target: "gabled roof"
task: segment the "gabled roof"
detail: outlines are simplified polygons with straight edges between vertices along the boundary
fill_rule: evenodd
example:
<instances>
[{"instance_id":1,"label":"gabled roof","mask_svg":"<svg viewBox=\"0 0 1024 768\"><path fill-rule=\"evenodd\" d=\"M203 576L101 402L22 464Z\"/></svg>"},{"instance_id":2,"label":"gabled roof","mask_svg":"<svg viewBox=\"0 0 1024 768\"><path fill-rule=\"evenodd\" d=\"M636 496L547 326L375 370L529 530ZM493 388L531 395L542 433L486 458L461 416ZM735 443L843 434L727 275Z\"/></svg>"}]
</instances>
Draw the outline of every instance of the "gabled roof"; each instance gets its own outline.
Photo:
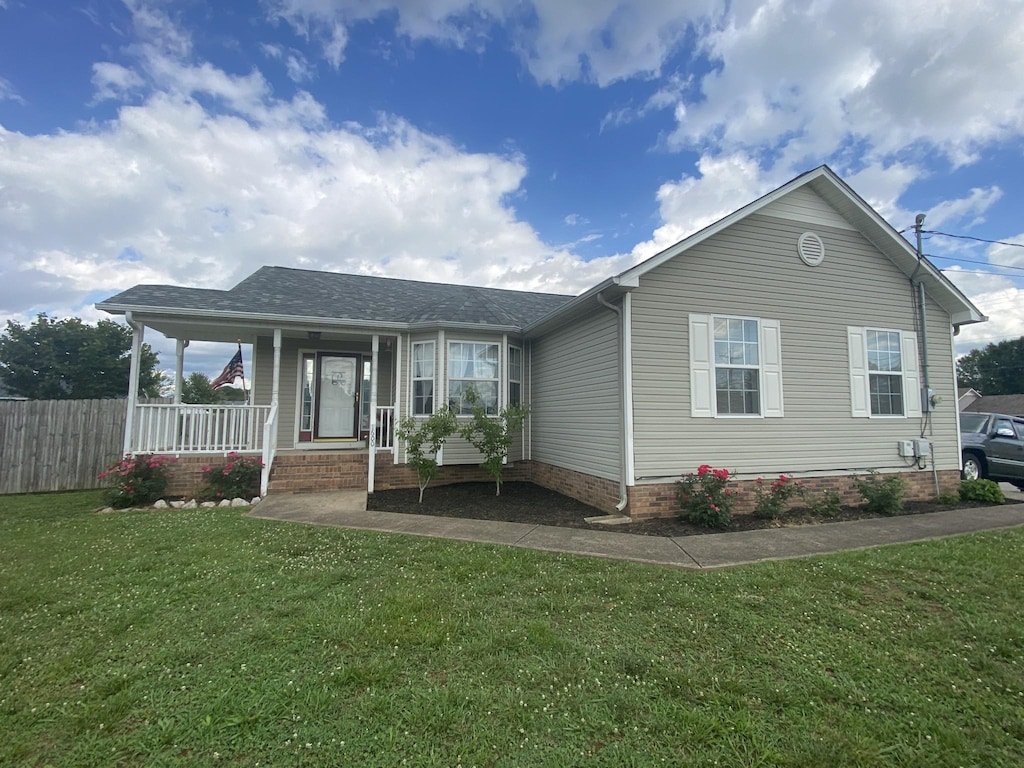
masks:
<instances>
[{"instance_id":1,"label":"gabled roof","mask_svg":"<svg viewBox=\"0 0 1024 768\"><path fill-rule=\"evenodd\" d=\"M598 293L611 297L637 286L644 275L667 261L672 259L797 189L807 186L820 196L909 277L924 283L926 292L949 313L954 326L982 322L987 319L967 297L926 258L919 259L914 248L869 205L825 164L794 178L780 187L633 267L607 280L554 310L550 315L535 322L527 331L535 332L547 328L551 323L564 321Z\"/></svg>"},{"instance_id":2,"label":"gabled roof","mask_svg":"<svg viewBox=\"0 0 1024 768\"><path fill-rule=\"evenodd\" d=\"M517 331L572 299L571 296L345 274L278 267L263 267L229 290L212 290L160 285L138 285L97 304L97 308L114 313L134 312L163 314L186 311L211 317L250 319L327 320L334 322L371 323L395 327L414 327L418 325L476 325Z\"/></svg>"}]
</instances>

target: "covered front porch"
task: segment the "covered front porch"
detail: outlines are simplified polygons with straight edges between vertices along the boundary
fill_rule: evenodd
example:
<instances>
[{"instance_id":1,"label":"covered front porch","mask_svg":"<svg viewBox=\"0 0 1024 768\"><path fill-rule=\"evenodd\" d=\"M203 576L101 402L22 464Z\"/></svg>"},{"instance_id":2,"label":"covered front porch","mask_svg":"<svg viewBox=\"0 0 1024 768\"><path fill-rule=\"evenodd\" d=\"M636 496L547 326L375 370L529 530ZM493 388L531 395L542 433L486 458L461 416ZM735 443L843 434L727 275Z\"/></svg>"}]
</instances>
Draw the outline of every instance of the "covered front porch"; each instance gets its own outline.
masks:
<instances>
[{"instance_id":1,"label":"covered front porch","mask_svg":"<svg viewBox=\"0 0 1024 768\"><path fill-rule=\"evenodd\" d=\"M261 495L266 494L275 462L281 452L359 452L367 455L366 490L373 492L375 466L385 455L389 464L397 464L396 418L400 405L401 333L348 328L271 327L241 324L219 325L183 317L164 318L129 312L125 316L133 332L132 360L124 450L125 454L158 453L178 456L221 455L233 452L262 457ZM235 342L251 345L245 369L251 393L246 404L193 404L181 402L186 352L191 341ZM171 403L140 403L138 397L138 379L141 350L147 328L176 340L175 387Z\"/></svg>"}]
</instances>

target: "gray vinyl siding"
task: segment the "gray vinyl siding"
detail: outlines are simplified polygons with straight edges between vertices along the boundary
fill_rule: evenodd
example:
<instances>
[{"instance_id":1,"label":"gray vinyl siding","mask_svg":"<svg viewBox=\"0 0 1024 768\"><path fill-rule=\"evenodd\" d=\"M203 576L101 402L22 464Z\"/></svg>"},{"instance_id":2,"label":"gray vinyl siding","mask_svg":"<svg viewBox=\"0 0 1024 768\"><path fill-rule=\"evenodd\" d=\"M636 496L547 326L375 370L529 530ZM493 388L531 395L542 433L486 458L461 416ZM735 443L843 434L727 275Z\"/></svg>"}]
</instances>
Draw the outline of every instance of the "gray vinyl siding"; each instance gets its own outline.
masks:
<instances>
[{"instance_id":1,"label":"gray vinyl siding","mask_svg":"<svg viewBox=\"0 0 1024 768\"><path fill-rule=\"evenodd\" d=\"M621 382L617 315L595 302L593 313L531 342L531 456L533 460L616 481L620 476L622 435Z\"/></svg>"},{"instance_id":2,"label":"gray vinyl siding","mask_svg":"<svg viewBox=\"0 0 1024 768\"><path fill-rule=\"evenodd\" d=\"M343 352L368 356L371 352L371 342L367 340L335 341L282 338L281 361L279 386L278 431L278 449L289 449L294 447L297 439L297 400L300 389L299 372L299 363L302 353L329 352ZM255 404L269 404L272 398L274 349L272 337L259 337L255 346L253 398ZM393 403L393 381L394 351L387 349L382 339L379 352L378 371L377 404L381 406Z\"/></svg>"},{"instance_id":3,"label":"gray vinyl siding","mask_svg":"<svg viewBox=\"0 0 1024 768\"><path fill-rule=\"evenodd\" d=\"M919 437L922 423L919 418L854 418L851 413L847 326L861 326L916 332L909 279L855 230L824 226L820 214L811 225L788 218L753 215L645 274L632 295L633 386L635 425L635 465L638 482L677 476L707 463L749 476L794 472L846 472L868 468L905 468L896 450L897 440ZM688 324L689 313L738 315L780 320L784 416L780 418L695 418L691 417ZM931 387L943 400L933 417L938 469L958 469L956 401L948 315L929 299L927 309ZM819 234L826 247L824 263L809 268L796 256L797 237L809 229Z\"/></svg>"}]
</instances>

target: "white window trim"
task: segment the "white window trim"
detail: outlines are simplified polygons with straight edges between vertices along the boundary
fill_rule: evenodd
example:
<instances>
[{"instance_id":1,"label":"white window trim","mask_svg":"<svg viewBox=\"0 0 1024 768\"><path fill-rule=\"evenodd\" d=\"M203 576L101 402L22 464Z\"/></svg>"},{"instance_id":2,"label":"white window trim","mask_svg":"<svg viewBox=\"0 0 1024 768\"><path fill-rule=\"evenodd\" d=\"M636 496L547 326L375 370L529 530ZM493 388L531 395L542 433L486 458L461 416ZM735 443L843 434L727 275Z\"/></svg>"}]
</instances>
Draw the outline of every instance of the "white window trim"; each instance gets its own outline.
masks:
<instances>
[{"instance_id":1,"label":"white window trim","mask_svg":"<svg viewBox=\"0 0 1024 768\"><path fill-rule=\"evenodd\" d=\"M497 341L487 341L467 339L451 339L446 341L445 346L444 371L445 375L444 382L444 402L450 405L451 398L449 389L451 381L495 381L498 399L497 406L499 412L502 404L502 381L503 377L502 352L502 343ZM452 344L467 344L489 346L494 346L498 353L496 377L492 378L478 378L450 377L448 369L451 359L451 348ZM471 414L455 414L457 419L471 419ZM488 414L489 417L494 417L498 414Z\"/></svg>"},{"instance_id":2,"label":"white window trim","mask_svg":"<svg viewBox=\"0 0 1024 768\"><path fill-rule=\"evenodd\" d=\"M517 404L521 407L523 403L523 378L525 370L525 360L524 351L521 346L514 344L507 344L508 351L507 354L508 358L506 382L505 386L506 394L505 401L507 405L511 405L511 384L516 382L519 386L520 402ZM512 379L512 350L516 350L519 355L519 379Z\"/></svg>"},{"instance_id":3,"label":"white window trim","mask_svg":"<svg viewBox=\"0 0 1024 768\"><path fill-rule=\"evenodd\" d=\"M867 327L847 327L851 397L851 415L855 418L866 418L886 420L916 418L922 417L920 373L918 361L918 346L916 333L893 328ZM870 385L871 372L868 365L867 335L869 331L899 334L901 354L901 369L900 374L903 393L904 414L875 414L871 412ZM895 372L883 372L882 374L896 376Z\"/></svg>"},{"instance_id":4,"label":"white window trim","mask_svg":"<svg viewBox=\"0 0 1024 768\"><path fill-rule=\"evenodd\" d=\"M437 356L437 348L435 340L423 340L421 341L413 341L410 352L410 414L414 417L426 417L437 411L437 367L438 363ZM429 377L415 377L416 353L416 347L430 345L432 349L433 365L433 375ZM415 383L419 381L432 381L432 394L433 409L428 413L416 413L416 404Z\"/></svg>"},{"instance_id":5,"label":"white window trim","mask_svg":"<svg viewBox=\"0 0 1024 768\"><path fill-rule=\"evenodd\" d=\"M691 417L699 418L748 419L778 418L784 416L784 402L782 380L780 321L772 319L724 314L690 314L689 319ZM715 319L753 320L758 326L758 350L759 414L718 414L717 409L716 365L715 361L713 324ZM725 366L753 368L756 366Z\"/></svg>"}]
</instances>

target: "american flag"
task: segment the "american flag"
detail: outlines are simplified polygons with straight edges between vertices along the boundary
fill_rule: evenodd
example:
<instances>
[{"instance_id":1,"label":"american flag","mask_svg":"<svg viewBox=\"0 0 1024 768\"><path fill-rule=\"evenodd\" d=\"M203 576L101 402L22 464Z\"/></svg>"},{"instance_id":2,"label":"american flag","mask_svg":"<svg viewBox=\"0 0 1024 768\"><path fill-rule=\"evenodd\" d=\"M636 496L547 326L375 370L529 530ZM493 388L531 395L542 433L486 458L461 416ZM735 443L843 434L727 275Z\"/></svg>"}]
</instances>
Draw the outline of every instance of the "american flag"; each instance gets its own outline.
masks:
<instances>
[{"instance_id":1,"label":"american flag","mask_svg":"<svg viewBox=\"0 0 1024 768\"><path fill-rule=\"evenodd\" d=\"M234 382L236 378L242 378L244 382L244 371L240 344L236 353L225 367L221 374L211 382L212 389L216 389Z\"/></svg>"}]
</instances>

